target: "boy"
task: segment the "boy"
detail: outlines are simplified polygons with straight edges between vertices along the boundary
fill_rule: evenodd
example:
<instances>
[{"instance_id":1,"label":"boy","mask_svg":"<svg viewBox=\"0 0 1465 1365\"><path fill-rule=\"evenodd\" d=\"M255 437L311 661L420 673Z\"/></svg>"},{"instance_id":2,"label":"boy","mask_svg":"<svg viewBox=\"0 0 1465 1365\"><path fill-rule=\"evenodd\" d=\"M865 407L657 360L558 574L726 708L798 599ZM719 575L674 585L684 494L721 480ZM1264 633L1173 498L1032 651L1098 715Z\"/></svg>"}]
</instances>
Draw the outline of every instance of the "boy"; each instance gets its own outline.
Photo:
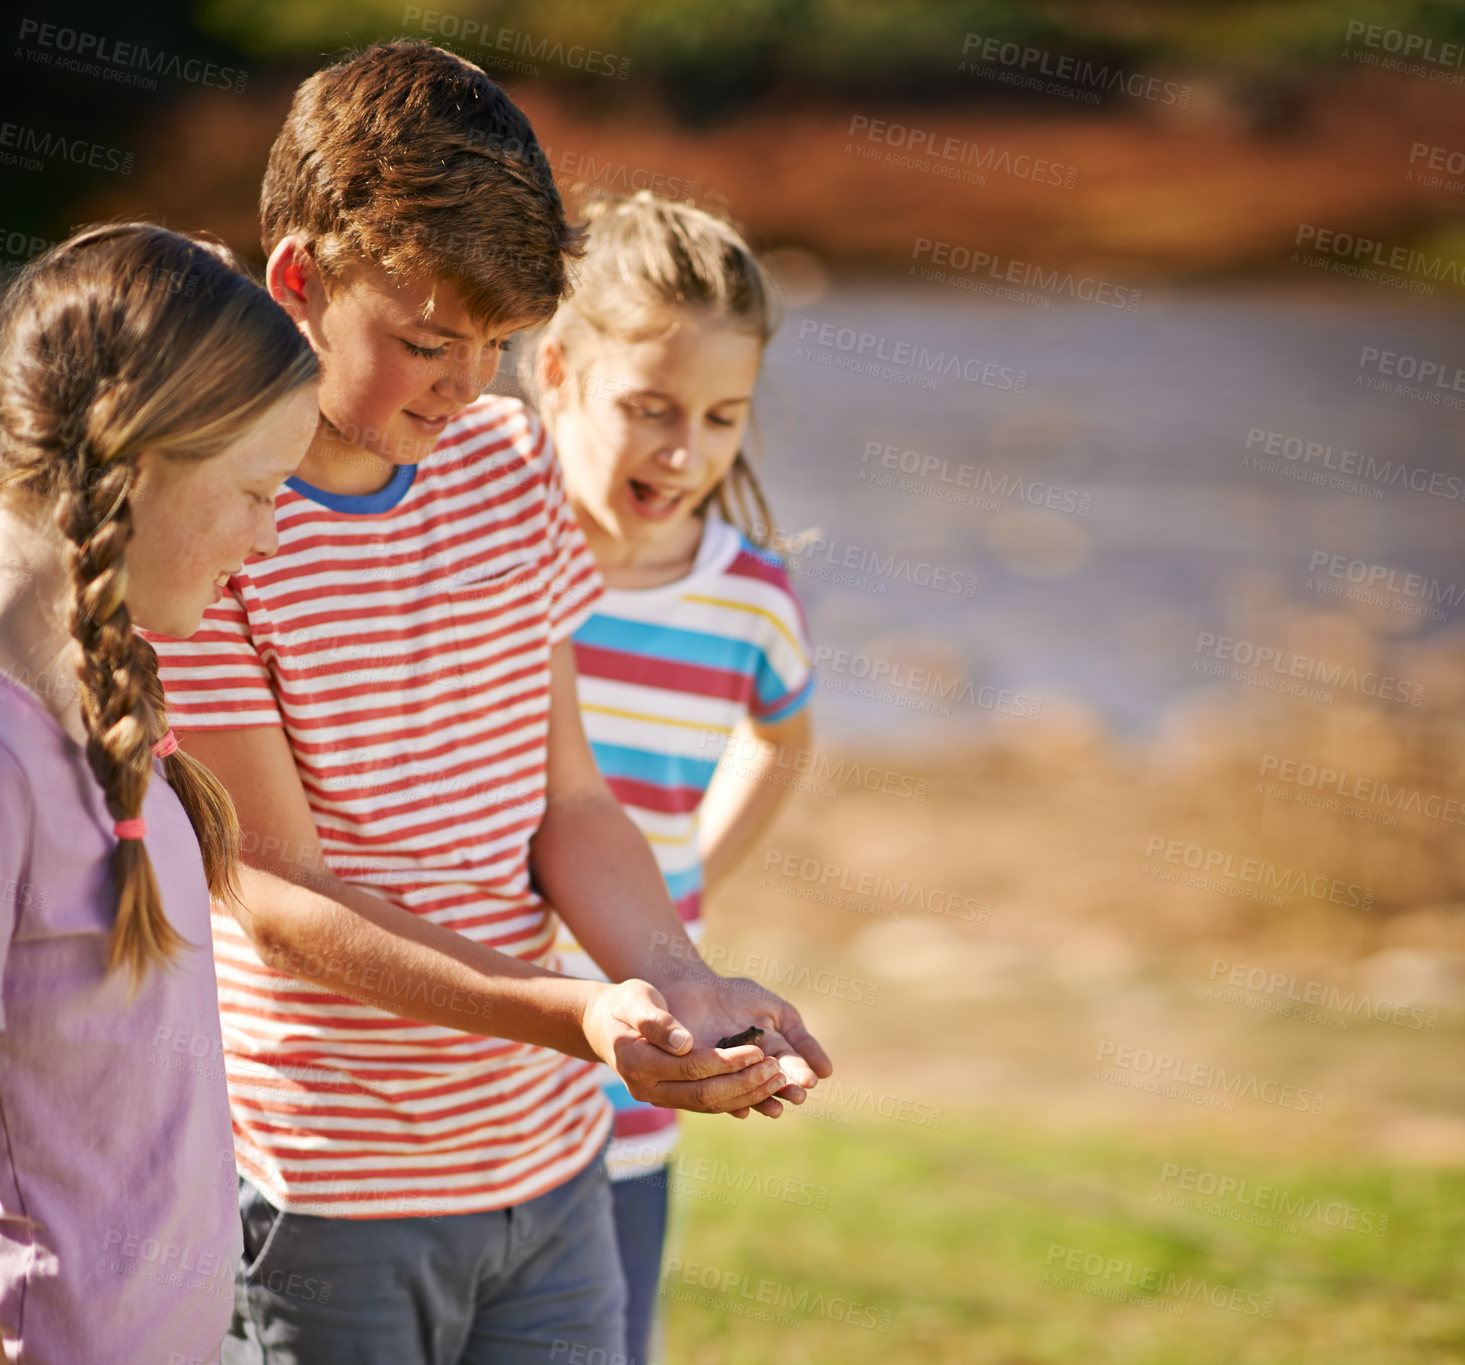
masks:
<instances>
[{"instance_id":1,"label":"boy","mask_svg":"<svg viewBox=\"0 0 1465 1365\"><path fill-rule=\"evenodd\" d=\"M648 848L603 784L579 726L571 636L600 590L545 434L522 404L481 395L512 332L549 316L566 289L564 258L578 249L528 121L476 66L423 43L375 46L305 81L272 152L261 198L269 286L321 357L320 432L276 506L280 551L229 576L199 632L188 642L157 641L173 719L187 749L216 771L238 806L246 867L236 902L212 919L246 1243L224 1361L416 1363L548 1360L571 1349L620 1351L621 1291L601 1152L610 1122L589 1061L610 1061L635 1096L673 1107L774 1116L831 1068L791 1006L760 988L711 974L686 938ZM548 972L557 912L618 986ZM752 1023L769 1030L760 1047L712 1048Z\"/></svg>"}]
</instances>

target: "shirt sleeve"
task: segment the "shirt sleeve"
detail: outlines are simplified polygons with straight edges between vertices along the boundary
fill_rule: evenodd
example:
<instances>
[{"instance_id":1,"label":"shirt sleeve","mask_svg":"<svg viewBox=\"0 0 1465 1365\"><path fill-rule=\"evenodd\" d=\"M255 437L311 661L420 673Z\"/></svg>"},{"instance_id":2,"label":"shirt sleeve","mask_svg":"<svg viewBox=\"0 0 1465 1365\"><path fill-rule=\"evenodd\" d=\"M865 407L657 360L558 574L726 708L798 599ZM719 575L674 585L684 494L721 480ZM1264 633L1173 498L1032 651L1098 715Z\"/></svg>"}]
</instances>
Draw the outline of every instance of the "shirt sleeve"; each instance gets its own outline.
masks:
<instances>
[{"instance_id":1,"label":"shirt sleeve","mask_svg":"<svg viewBox=\"0 0 1465 1365\"><path fill-rule=\"evenodd\" d=\"M595 604L603 593L603 582L567 497L560 465L548 432L541 427L543 449L548 551L546 565L548 589L549 635L551 645L558 644L570 636L590 615Z\"/></svg>"},{"instance_id":2,"label":"shirt sleeve","mask_svg":"<svg viewBox=\"0 0 1465 1365\"><path fill-rule=\"evenodd\" d=\"M758 721L771 723L787 719L802 709L812 696L815 680L806 617L781 564L776 562L776 572L770 576L772 590L765 614L767 628L762 639L755 672L755 693L749 714Z\"/></svg>"},{"instance_id":3,"label":"shirt sleeve","mask_svg":"<svg viewBox=\"0 0 1465 1365\"><path fill-rule=\"evenodd\" d=\"M10 946L15 933L21 906L29 902L38 889L32 886L29 854L35 817L30 785L17 759L4 744L0 742L0 980L4 977ZM5 1028L5 1000L0 991L0 1031Z\"/></svg>"},{"instance_id":4,"label":"shirt sleeve","mask_svg":"<svg viewBox=\"0 0 1465 1365\"><path fill-rule=\"evenodd\" d=\"M232 577L223 598L207 610L196 633L183 640L143 631L158 653L170 725L178 730L229 729L284 726L266 662L262 654L246 603L250 592L246 575Z\"/></svg>"}]
</instances>

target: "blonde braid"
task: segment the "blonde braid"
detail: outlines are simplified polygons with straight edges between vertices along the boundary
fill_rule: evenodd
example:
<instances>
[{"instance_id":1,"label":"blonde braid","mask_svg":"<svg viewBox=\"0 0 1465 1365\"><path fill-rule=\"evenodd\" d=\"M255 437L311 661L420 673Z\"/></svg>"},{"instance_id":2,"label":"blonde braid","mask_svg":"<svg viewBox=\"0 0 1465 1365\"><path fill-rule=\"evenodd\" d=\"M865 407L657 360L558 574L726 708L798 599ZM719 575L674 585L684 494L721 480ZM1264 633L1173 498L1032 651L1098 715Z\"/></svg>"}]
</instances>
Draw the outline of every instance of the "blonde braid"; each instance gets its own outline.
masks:
<instances>
[{"instance_id":1,"label":"blonde braid","mask_svg":"<svg viewBox=\"0 0 1465 1365\"><path fill-rule=\"evenodd\" d=\"M149 678L156 688L156 655L133 631L125 597L127 582L125 548L133 530L128 502L134 471L130 459L98 457L85 439L75 447L75 458L66 461L56 509L56 523L69 541L68 566L75 591L68 626L81 648L79 701L88 736L86 754L114 821L139 818L152 769L151 745L165 728L148 695ZM126 964L134 994L150 964L173 962L186 944L167 919L148 852L142 838L121 838L112 855L111 869L119 905L109 942L108 971Z\"/></svg>"},{"instance_id":2,"label":"blonde braid","mask_svg":"<svg viewBox=\"0 0 1465 1365\"><path fill-rule=\"evenodd\" d=\"M154 649L134 631L127 607L126 547L134 529L129 499L142 451L182 464L211 459L247 432L275 404L318 376L318 364L300 331L221 243L183 237L148 223L117 223L87 229L28 264L0 302L0 490L53 513L65 539L73 599L68 627L80 647L79 699L87 736L87 757L114 821L139 819L153 767L152 747L166 732L166 708ZM111 857L119 907L109 945L109 968L128 966L134 992L147 966L173 960L186 945L164 914L147 848L141 839L123 838ZM233 890L239 838L237 819L225 790L202 765L177 751L164 759L164 771L197 834L209 889L220 899Z\"/></svg>"}]
</instances>

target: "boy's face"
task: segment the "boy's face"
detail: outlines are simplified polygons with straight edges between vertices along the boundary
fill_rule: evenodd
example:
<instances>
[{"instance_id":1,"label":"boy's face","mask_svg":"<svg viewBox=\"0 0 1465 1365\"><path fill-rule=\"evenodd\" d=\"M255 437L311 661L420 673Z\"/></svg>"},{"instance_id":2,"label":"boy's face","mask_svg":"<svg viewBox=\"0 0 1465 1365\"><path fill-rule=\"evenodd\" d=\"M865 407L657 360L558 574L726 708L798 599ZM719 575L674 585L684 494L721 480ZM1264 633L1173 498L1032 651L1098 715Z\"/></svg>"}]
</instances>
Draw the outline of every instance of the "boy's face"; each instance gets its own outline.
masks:
<instances>
[{"instance_id":1,"label":"boy's face","mask_svg":"<svg viewBox=\"0 0 1465 1365\"><path fill-rule=\"evenodd\" d=\"M272 254L269 272L270 291L297 321L319 358L321 430L300 475L309 481L322 459L364 452L384 462L381 467L418 463L430 453L443 428L493 381L510 336L524 324L514 323L484 333L472 320L455 287L443 281L403 279L370 264L354 265L326 283L312 261L288 238Z\"/></svg>"}]
</instances>

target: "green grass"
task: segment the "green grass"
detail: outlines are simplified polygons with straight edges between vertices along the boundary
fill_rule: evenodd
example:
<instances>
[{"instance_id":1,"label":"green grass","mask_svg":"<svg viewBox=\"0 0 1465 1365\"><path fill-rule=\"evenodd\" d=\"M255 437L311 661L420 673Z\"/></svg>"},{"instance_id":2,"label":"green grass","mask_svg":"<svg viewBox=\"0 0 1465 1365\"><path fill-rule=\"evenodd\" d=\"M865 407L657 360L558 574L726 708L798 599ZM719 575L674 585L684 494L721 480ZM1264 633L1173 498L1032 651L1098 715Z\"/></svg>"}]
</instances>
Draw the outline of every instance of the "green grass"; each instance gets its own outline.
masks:
<instances>
[{"instance_id":1,"label":"green grass","mask_svg":"<svg viewBox=\"0 0 1465 1365\"><path fill-rule=\"evenodd\" d=\"M991 1362L1006 1365L1297 1365L1302 1362L1408 1365L1465 1360L1465 1174L1381 1166L1321 1167L1296 1148L1267 1154L1129 1132L1066 1136L970 1119L935 1129L877 1119L846 1128L789 1114L777 1122L689 1121L673 1179L673 1227L663 1285L668 1361L696 1360L701 1365L794 1365L798 1362ZM1165 1164L1246 1180L1307 1202L1289 1230L1261 1227L1159 1201ZM1327 1225L1329 1206L1335 1219L1350 1205L1360 1226L1389 1216L1383 1235ZM1079 1253L1078 1288L1044 1283L1072 1249ZM1098 1297L1084 1288L1124 1284L1151 1306ZM1125 1268L1085 1275L1084 1256ZM1217 1307L1197 1296L1207 1291L1240 1307ZM1231 1196L1220 1206L1241 1213L1252 1207ZM1146 1270L1166 1291L1146 1292ZM1271 1317L1246 1311L1272 1300Z\"/></svg>"}]
</instances>

